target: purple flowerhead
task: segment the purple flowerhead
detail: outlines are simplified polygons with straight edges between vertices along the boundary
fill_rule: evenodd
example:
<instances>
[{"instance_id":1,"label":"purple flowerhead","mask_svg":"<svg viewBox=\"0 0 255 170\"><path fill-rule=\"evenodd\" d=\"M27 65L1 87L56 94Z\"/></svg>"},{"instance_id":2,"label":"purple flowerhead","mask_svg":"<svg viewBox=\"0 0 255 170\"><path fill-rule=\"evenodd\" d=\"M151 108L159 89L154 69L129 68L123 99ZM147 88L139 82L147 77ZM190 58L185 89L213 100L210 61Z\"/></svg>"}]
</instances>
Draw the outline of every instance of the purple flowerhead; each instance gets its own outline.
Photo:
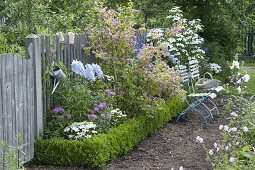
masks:
<instances>
[{"instance_id":1,"label":"purple flowerhead","mask_svg":"<svg viewBox=\"0 0 255 170\"><path fill-rule=\"evenodd\" d=\"M94 112L99 112L100 109L98 107L94 107L93 111L94 109Z\"/></svg>"},{"instance_id":2,"label":"purple flowerhead","mask_svg":"<svg viewBox=\"0 0 255 170\"><path fill-rule=\"evenodd\" d=\"M104 91L107 95L110 91L110 89L105 89Z\"/></svg>"},{"instance_id":3,"label":"purple flowerhead","mask_svg":"<svg viewBox=\"0 0 255 170\"><path fill-rule=\"evenodd\" d=\"M60 113L64 112L64 109L62 107L58 106L56 106L52 111L55 113Z\"/></svg>"},{"instance_id":4,"label":"purple flowerhead","mask_svg":"<svg viewBox=\"0 0 255 170\"><path fill-rule=\"evenodd\" d=\"M115 92L110 89L105 89L104 91L107 95L111 96L115 95Z\"/></svg>"},{"instance_id":5,"label":"purple flowerhead","mask_svg":"<svg viewBox=\"0 0 255 170\"><path fill-rule=\"evenodd\" d=\"M89 114L87 115L89 120L94 120L98 118L98 116L94 114Z\"/></svg>"},{"instance_id":6,"label":"purple flowerhead","mask_svg":"<svg viewBox=\"0 0 255 170\"><path fill-rule=\"evenodd\" d=\"M69 113L66 114L66 119L69 120L72 118L71 114Z\"/></svg>"},{"instance_id":7,"label":"purple flowerhead","mask_svg":"<svg viewBox=\"0 0 255 170\"><path fill-rule=\"evenodd\" d=\"M105 102L103 102L99 104L98 107L99 109L103 109L107 107L105 106L107 106Z\"/></svg>"}]
</instances>

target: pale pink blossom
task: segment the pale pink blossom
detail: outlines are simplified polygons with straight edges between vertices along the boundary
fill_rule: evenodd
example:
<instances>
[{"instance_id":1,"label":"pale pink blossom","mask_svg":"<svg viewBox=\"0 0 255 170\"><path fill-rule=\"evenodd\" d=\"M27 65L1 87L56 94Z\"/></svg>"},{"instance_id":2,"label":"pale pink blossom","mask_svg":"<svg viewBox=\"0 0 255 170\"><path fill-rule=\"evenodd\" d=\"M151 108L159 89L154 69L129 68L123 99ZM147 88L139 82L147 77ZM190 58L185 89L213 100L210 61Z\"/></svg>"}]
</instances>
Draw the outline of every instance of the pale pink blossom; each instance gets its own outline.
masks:
<instances>
[{"instance_id":1,"label":"pale pink blossom","mask_svg":"<svg viewBox=\"0 0 255 170\"><path fill-rule=\"evenodd\" d=\"M242 79L244 82L248 82L250 80L250 76L247 74L245 74L242 78Z\"/></svg>"},{"instance_id":2,"label":"pale pink blossom","mask_svg":"<svg viewBox=\"0 0 255 170\"><path fill-rule=\"evenodd\" d=\"M229 162L233 163L235 160L235 158L234 157L230 157Z\"/></svg>"},{"instance_id":3,"label":"pale pink blossom","mask_svg":"<svg viewBox=\"0 0 255 170\"><path fill-rule=\"evenodd\" d=\"M227 151L229 150L229 146L227 145L225 148L226 152Z\"/></svg>"},{"instance_id":4,"label":"pale pink blossom","mask_svg":"<svg viewBox=\"0 0 255 170\"><path fill-rule=\"evenodd\" d=\"M249 129L245 126L243 128L242 126L242 130L245 132L248 132Z\"/></svg>"},{"instance_id":5,"label":"pale pink blossom","mask_svg":"<svg viewBox=\"0 0 255 170\"><path fill-rule=\"evenodd\" d=\"M237 131L237 128L236 127L232 127L231 129L230 127L230 131L235 132Z\"/></svg>"},{"instance_id":6,"label":"pale pink blossom","mask_svg":"<svg viewBox=\"0 0 255 170\"><path fill-rule=\"evenodd\" d=\"M239 66L239 62L235 60L234 59L231 67L230 65L230 69L235 69L233 68L239 69L240 67Z\"/></svg>"},{"instance_id":7,"label":"pale pink blossom","mask_svg":"<svg viewBox=\"0 0 255 170\"><path fill-rule=\"evenodd\" d=\"M241 92L241 88L240 85L237 89L239 93Z\"/></svg>"},{"instance_id":8,"label":"pale pink blossom","mask_svg":"<svg viewBox=\"0 0 255 170\"><path fill-rule=\"evenodd\" d=\"M202 138L199 136L196 137L196 142L203 143L203 138Z\"/></svg>"},{"instance_id":9,"label":"pale pink blossom","mask_svg":"<svg viewBox=\"0 0 255 170\"><path fill-rule=\"evenodd\" d=\"M231 112L230 115L234 117L238 117L238 114L235 112Z\"/></svg>"},{"instance_id":10,"label":"pale pink blossom","mask_svg":"<svg viewBox=\"0 0 255 170\"><path fill-rule=\"evenodd\" d=\"M214 153L212 149L211 150L210 149L208 153L210 153L208 154L212 156Z\"/></svg>"},{"instance_id":11,"label":"pale pink blossom","mask_svg":"<svg viewBox=\"0 0 255 170\"><path fill-rule=\"evenodd\" d=\"M224 131L229 131L229 127L226 125L223 127Z\"/></svg>"},{"instance_id":12,"label":"pale pink blossom","mask_svg":"<svg viewBox=\"0 0 255 170\"><path fill-rule=\"evenodd\" d=\"M220 125L219 128L219 130L222 130L224 126L222 125Z\"/></svg>"}]
</instances>

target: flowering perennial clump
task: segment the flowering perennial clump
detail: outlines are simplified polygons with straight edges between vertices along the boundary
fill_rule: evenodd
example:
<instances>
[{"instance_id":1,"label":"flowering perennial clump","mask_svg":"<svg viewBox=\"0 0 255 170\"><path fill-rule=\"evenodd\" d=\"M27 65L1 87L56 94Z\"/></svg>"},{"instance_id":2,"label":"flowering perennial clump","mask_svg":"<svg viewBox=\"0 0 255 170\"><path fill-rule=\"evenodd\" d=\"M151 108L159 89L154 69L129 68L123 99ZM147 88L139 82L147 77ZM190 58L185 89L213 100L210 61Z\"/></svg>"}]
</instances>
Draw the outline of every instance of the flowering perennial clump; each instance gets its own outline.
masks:
<instances>
[{"instance_id":1,"label":"flowering perennial clump","mask_svg":"<svg viewBox=\"0 0 255 170\"><path fill-rule=\"evenodd\" d=\"M215 63L209 63L209 67L210 71L214 72L215 73L220 73L222 71L222 67Z\"/></svg>"},{"instance_id":2,"label":"flowering perennial clump","mask_svg":"<svg viewBox=\"0 0 255 170\"><path fill-rule=\"evenodd\" d=\"M242 108L238 107L238 109L230 113L231 117L229 117L230 120L228 125L219 125L219 129L221 132L221 139L214 142L213 148L207 149L206 145L202 144L202 147L207 150L206 155L207 159L212 163L213 169L254 169L255 167L254 163L255 157L254 142L255 138L254 133L254 124L252 123L255 119L254 110L254 103L251 102L241 97L237 97L236 102L235 100L237 106L242 106ZM198 136L196 139L197 142L201 143L201 137Z\"/></svg>"},{"instance_id":3,"label":"flowering perennial clump","mask_svg":"<svg viewBox=\"0 0 255 170\"><path fill-rule=\"evenodd\" d=\"M241 84L244 82L248 82L250 80L250 76L248 74L242 73L240 71L240 65L238 61L237 60L233 60L231 67L230 65L231 73L232 74L229 78L230 83L232 83L237 86L237 89L240 94L242 91Z\"/></svg>"},{"instance_id":4,"label":"flowering perennial clump","mask_svg":"<svg viewBox=\"0 0 255 170\"><path fill-rule=\"evenodd\" d=\"M78 139L87 138L91 138L92 136L93 135L97 133L96 129L97 125L92 122L82 121L84 122L75 122L71 124L72 125L66 127L64 130L64 132L68 133L68 138L71 139Z\"/></svg>"},{"instance_id":5,"label":"flowering perennial clump","mask_svg":"<svg viewBox=\"0 0 255 170\"><path fill-rule=\"evenodd\" d=\"M104 75L102 71L100 66L96 64L86 64L84 68L84 66L80 61L74 60L73 61L71 65L72 71L88 80L91 82L93 82L97 79L95 78L98 77L100 79L104 78Z\"/></svg>"}]
</instances>

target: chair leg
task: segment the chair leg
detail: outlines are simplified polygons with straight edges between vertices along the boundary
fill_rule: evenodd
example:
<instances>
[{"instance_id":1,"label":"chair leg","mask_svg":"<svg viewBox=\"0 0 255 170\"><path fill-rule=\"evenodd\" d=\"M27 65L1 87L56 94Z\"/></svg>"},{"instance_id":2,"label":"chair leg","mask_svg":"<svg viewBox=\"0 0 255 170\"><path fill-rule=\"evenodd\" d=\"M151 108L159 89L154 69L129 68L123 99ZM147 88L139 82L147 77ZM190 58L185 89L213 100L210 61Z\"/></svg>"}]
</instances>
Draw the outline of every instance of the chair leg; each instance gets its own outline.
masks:
<instances>
[{"instance_id":1,"label":"chair leg","mask_svg":"<svg viewBox=\"0 0 255 170\"><path fill-rule=\"evenodd\" d=\"M202 105L197 106L199 107L194 108L194 111L203 118L204 121L206 125L207 125L209 121L210 121L212 117L211 118L211 114L210 109L209 111L207 107L203 107L206 106L202 104Z\"/></svg>"},{"instance_id":2,"label":"chair leg","mask_svg":"<svg viewBox=\"0 0 255 170\"><path fill-rule=\"evenodd\" d=\"M187 107L187 108L180 113L179 114L176 121L177 122L183 117L190 111L194 108L190 106Z\"/></svg>"}]
</instances>

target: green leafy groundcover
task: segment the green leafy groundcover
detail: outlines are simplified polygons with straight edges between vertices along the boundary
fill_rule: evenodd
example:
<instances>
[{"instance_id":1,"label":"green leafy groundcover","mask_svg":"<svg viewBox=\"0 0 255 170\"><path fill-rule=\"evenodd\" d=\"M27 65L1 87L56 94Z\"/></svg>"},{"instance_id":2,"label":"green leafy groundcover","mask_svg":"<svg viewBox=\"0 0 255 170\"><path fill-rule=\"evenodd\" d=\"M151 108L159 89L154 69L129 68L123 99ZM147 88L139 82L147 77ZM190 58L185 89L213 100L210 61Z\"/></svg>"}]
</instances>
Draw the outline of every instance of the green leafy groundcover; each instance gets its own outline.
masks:
<instances>
[{"instance_id":1,"label":"green leafy groundcover","mask_svg":"<svg viewBox=\"0 0 255 170\"><path fill-rule=\"evenodd\" d=\"M152 134L161 127L178 114L183 108L183 103L180 99L176 97L169 100L164 105L158 106L154 108L155 112L154 116L141 116L130 119L127 123L121 124L120 126L110 129L107 134L101 134L88 139L78 140L70 140L55 138L45 140L41 139L36 140L35 145L35 157L33 162L41 164L55 165L68 166L77 166L96 167L100 167L104 165L109 161L121 155L125 154L146 137Z\"/></svg>"}]
</instances>

